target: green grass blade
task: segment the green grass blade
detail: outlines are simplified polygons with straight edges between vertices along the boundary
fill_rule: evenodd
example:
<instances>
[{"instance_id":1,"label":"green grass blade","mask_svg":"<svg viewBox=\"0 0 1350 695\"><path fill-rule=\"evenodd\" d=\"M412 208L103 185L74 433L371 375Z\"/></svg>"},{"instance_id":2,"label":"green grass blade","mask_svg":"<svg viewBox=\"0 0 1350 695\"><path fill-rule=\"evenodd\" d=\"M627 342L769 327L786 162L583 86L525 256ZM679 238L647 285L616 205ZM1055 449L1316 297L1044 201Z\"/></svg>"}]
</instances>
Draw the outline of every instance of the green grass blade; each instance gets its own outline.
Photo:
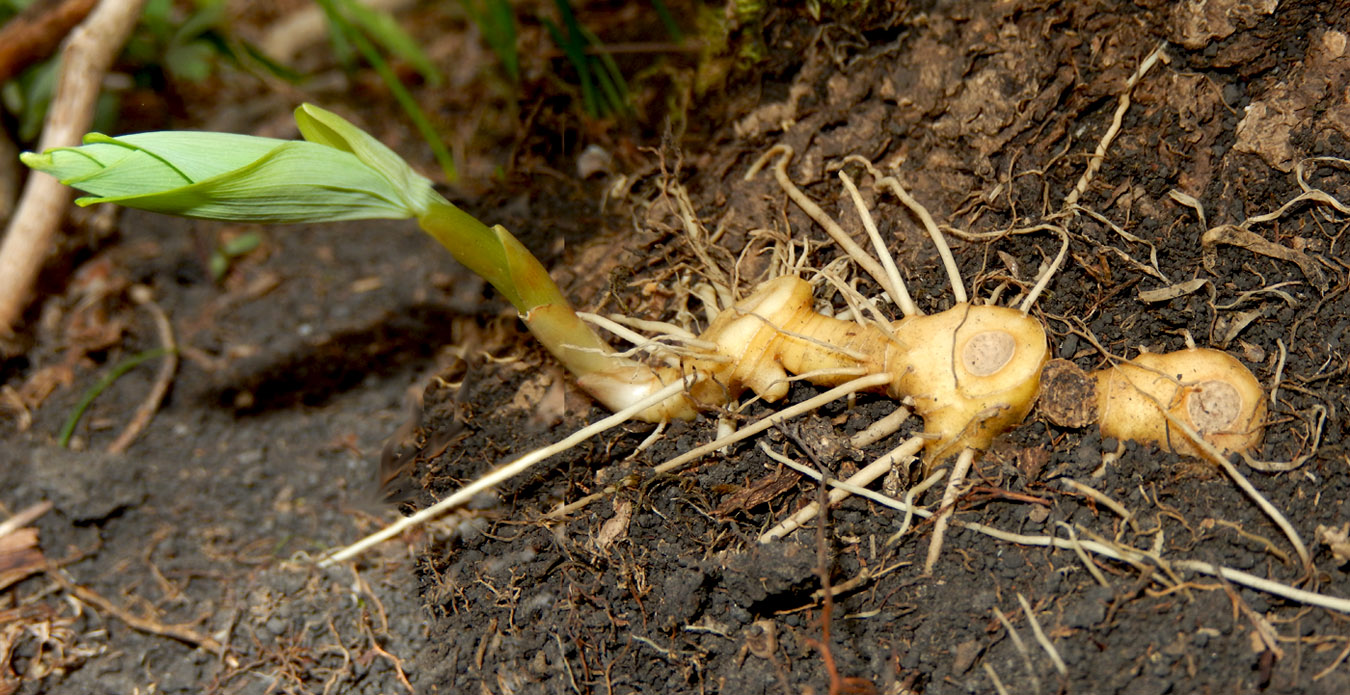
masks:
<instances>
[{"instance_id":1,"label":"green grass blade","mask_svg":"<svg viewBox=\"0 0 1350 695\"><path fill-rule=\"evenodd\" d=\"M348 35L355 30L346 20L332 0L315 0L315 2L324 12L329 24L328 28L330 41L337 62L346 69L350 69L355 59L356 51Z\"/></svg>"},{"instance_id":2,"label":"green grass blade","mask_svg":"<svg viewBox=\"0 0 1350 695\"><path fill-rule=\"evenodd\" d=\"M64 422L58 434L58 445L66 449L83 414L97 397L123 375L146 361L169 354L169 350L165 348L156 348L138 353L116 365L83 394L80 400Z\"/></svg>"},{"instance_id":3,"label":"green grass blade","mask_svg":"<svg viewBox=\"0 0 1350 695\"><path fill-rule=\"evenodd\" d=\"M623 113L631 113L632 109L629 99L629 94L626 83L613 56L607 53L601 53L596 56L587 56L592 65L598 64L600 69L595 70L596 79L609 100L613 111ZM602 47L603 45L598 36L584 26L579 28L589 46Z\"/></svg>"},{"instance_id":4,"label":"green grass blade","mask_svg":"<svg viewBox=\"0 0 1350 695\"><path fill-rule=\"evenodd\" d=\"M412 37L404 31L389 13L372 9L355 0L341 0L345 11L349 14L350 25L361 30L368 37L390 54L407 61L431 86L440 85L443 79L433 62Z\"/></svg>"},{"instance_id":5,"label":"green grass blade","mask_svg":"<svg viewBox=\"0 0 1350 695\"><path fill-rule=\"evenodd\" d=\"M324 10L334 31L356 49L381 78L409 119L432 151L448 182L455 182L457 178L457 169L452 156L441 138L407 89L398 78L376 48L360 29L349 23L336 6L333 0L316 0Z\"/></svg>"},{"instance_id":6,"label":"green grass blade","mask_svg":"<svg viewBox=\"0 0 1350 695\"><path fill-rule=\"evenodd\" d=\"M603 115L592 78L588 57L585 53L585 45L579 41L579 37L570 30L575 24L575 17L569 12L564 13L564 19L571 17L573 23L566 35L556 24L545 17L542 20L548 32L578 73L584 109L589 116L596 117ZM565 0L558 0L559 7L567 7Z\"/></svg>"},{"instance_id":7,"label":"green grass blade","mask_svg":"<svg viewBox=\"0 0 1350 695\"><path fill-rule=\"evenodd\" d=\"M569 0L555 0L566 29L567 53L578 70L584 94L589 92L589 113L594 117L605 116L606 110L601 101L601 95L597 92L593 67L593 60L585 53L589 45L582 26L577 18Z\"/></svg>"},{"instance_id":8,"label":"green grass blade","mask_svg":"<svg viewBox=\"0 0 1350 695\"><path fill-rule=\"evenodd\" d=\"M502 61L503 65L513 82L519 82L519 54L516 46L517 34L514 12L508 0L488 0L488 16L492 30L487 37L490 45Z\"/></svg>"},{"instance_id":9,"label":"green grass blade","mask_svg":"<svg viewBox=\"0 0 1350 695\"><path fill-rule=\"evenodd\" d=\"M508 0L481 0L460 0L460 4L469 18L478 28L484 39L497 57L512 83L519 83L519 53L516 46L517 33L514 12Z\"/></svg>"},{"instance_id":10,"label":"green grass blade","mask_svg":"<svg viewBox=\"0 0 1350 695\"><path fill-rule=\"evenodd\" d=\"M684 39L684 35L682 31L679 27L669 9L663 0L652 0L652 4L658 16L671 40L677 43L681 43Z\"/></svg>"},{"instance_id":11,"label":"green grass blade","mask_svg":"<svg viewBox=\"0 0 1350 695\"><path fill-rule=\"evenodd\" d=\"M614 82L613 77L607 69L595 70L596 81L599 85L600 91L605 96L606 112L628 113L629 109L624 90Z\"/></svg>"},{"instance_id":12,"label":"green grass blade","mask_svg":"<svg viewBox=\"0 0 1350 695\"><path fill-rule=\"evenodd\" d=\"M241 40L232 40L227 43L230 53L236 57L236 62L246 68L251 63L258 65L269 74L290 84L298 84L304 80L305 75L284 65L267 55L257 46L250 42Z\"/></svg>"}]
</instances>

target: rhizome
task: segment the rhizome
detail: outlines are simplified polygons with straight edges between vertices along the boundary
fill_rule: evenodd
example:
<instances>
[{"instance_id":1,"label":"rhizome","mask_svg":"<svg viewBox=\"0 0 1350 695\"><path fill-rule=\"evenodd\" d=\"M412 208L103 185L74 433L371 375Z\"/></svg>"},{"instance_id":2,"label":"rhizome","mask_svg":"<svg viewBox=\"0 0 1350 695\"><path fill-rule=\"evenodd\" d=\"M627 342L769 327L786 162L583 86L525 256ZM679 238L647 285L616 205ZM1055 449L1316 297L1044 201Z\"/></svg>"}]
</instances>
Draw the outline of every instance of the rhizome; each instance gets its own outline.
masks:
<instances>
[{"instance_id":1,"label":"rhizome","mask_svg":"<svg viewBox=\"0 0 1350 695\"><path fill-rule=\"evenodd\" d=\"M826 131L802 105L802 121L765 132L721 163L723 189L686 190L673 153L633 188L637 225L663 252L609 279L587 309L666 323L637 325L666 344L699 349L671 325L700 338L721 312L780 276L813 280L808 309L846 321L880 312L893 319L904 315L902 292L931 317L960 304L956 286L980 302L1011 303L1045 329L1047 356L1067 360L1071 379L1041 385L1040 401L1072 406L1094 397L1069 390L1077 373L1126 368L1137 355L1212 346L1255 373L1270 427L1248 460L1177 447L1185 433L1171 420L1162 441L1144 442L1037 409L952 458L941 452L878 466L882 494L920 507L918 514L842 494L824 519L801 515L791 536L781 522L822 498L812 473L845 480L910 441L926 445L924 417L912 416L887 433L882 428L917 391L819 398L857 374L833 374L821 385L776 377L706 411L703 420L606 434L513 481L453 517L452 541L426 557L426 595L442 626L466 635L438 657L449 671L505 689L543 682L583 691L615 683L744 692L829 684L831 692L994 690L1016 683L1053 690L1066 683L1112 691L1134 683L1193 679L1219 686L1313 677L1334 685L1343 639L1335 607L1239 581L1221 566L1313 594L1341 572L1331 549L1344 498L1344 453L1328 426L1345 397L1325 394L1346 357L1334 334L1344 330L1346 266L1335 261L1344 217L1344 161L1309 159L1287 174L1260 169L1236 152L1217 165L1181 158L1175 174L1160 175L1152 134L1187 135L1174 91L1192 77L1174 61L1184 49L1140 44L1114 47L1096 106L1013 130L1005 143L991 143L977 116L965 132L942 118L918 144L899 143L837 108ZM419 473L438 497L523 452L492 447L538 413L501 407L525 389L567 400L564 375L535 376L538 354L512 354L502 376L450 376L429 390ZM883 266L865 231L865 209L909 289L865 268L822 229L826 217ZM825 80L856 113L904 97ZM840 65L822 48L815 58L849 76L887 77L877 50ZM669 461L759 421L763 433L670 467ZM558 439L579 424L536 425L540 442ZM955 530L944 533L921 515L954 511ZM1217 127L1194 147L1232 141L1232 127ZM937 255L934 235L954 246L954 272ZM1281 235L1303 238L1305 247L1261 245ZM1223 409L1203 393L1189 412ZM455 413L471 430L444 434ZM792 418L782 408L825 400ZM751 397L774 388L778 406ZM1204 181L1194 196L1176 186ZM1223 196L1240 189L1245 208ZM959 425L945 439L969 436Z\"/></svg>"}]
</instances>

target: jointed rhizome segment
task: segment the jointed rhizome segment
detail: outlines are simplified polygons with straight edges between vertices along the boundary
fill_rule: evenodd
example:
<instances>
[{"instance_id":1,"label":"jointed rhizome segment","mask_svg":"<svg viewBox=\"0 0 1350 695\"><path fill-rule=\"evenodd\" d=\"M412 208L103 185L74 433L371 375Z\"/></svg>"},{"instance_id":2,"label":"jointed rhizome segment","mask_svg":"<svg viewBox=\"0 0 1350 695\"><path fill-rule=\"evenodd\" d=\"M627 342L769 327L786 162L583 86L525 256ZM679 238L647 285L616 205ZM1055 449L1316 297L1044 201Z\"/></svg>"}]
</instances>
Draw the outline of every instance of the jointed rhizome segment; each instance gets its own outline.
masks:
<instances>
[{"instance_id":1,"label":"jointed rhizome segment","mask_svg":"<svg viewBox=\"0 0 1350 695\"><path fill-rule=\"evenodd\" d=\"M735 453L735 444L831 402L869 392L896 401L896 411L852 438L852 446L869 446L895 434L911 413L921 424L916 433L842 481L829 480L808 468L800 470L830 486L827 504L856 493L905 513L904 534L913 516L934 517L924 570L932 571L950 524L1018 543L1062 547L1130 563L1161 563L1155 552L1073 537L1015 535L951 518L973 463L1000 435L1022 424L1041 394L1043 369L1081 385L1071 428L1097 424L1105 437L1143 442L1215 462L1282 529L1305 568L1310 556L1294 527L1228 462L1229 455L1250 453L1259 446L1265 425L1267 393L1248 369L1227 353L1191 345L1177 352L1124 359L1099 348L1105 366L1089 374L1051 357L1052 345L1036 306L1065 260L1077 216L1094 214L1077 203L1110 147L1129 103L1129 89L1163 56L1160 48L1141 64L1122 95L1112 124L1059 209L1036 225L985 235L950 232L967 240L1049 232L1059 236L1059 250L1006 307L996 302L1003 287L984 298L970 296L942 229L898 179L857 156L830 163L867 237L862 245L791 180L792 148L776 145L749 168L747 179L769 171L788 200L823 230L843 254L820 267L808 261L823 254L803 230L772 230L769 270L749 288L739 287L741 265L720 268L714 258L743 259L746 252L716 250L679 184L667 183L696 259L710 266L683 278L677 326L640 317L580 315L633 345L613 366L579 375L578 383L617 413L553 446L534 452L479 479L443 501L368 540L374 542L464 501L550 456L631 418L655 422L746 412L747 396L770 403L786 399L793 381L806 381L826 391L732 430L733 417L721 417L717 438L653 467L651 475L669 474L713 452ZM922 226L940 258L951 288L950 306L926 315L919 308L849 170L880 196L894 196ZM1350 604L1207 563L1172 560L1173 565L1349 613ZM760 532L760 542L777 543L816 516L819 507L812 501ZM619 490L612 486L554 509L550 516L563 517ZM887 474L899 480L904 500L865 488ZM946 477L942 495L925 509L916 503ZM758 443L773 460L801 469L791 457ZM817 298L827 290L838 294L839 311ZM332 563L360 551L360 544L326 558ZM700 304L707 326L696 327Z\"/></svg>"},{"instance_id":2,"label":"jointed rhizome segment","mask_svg":"<svg viewBox=\"0 0 1350 695\"><path fill-rule=\"evenodd\" d=\"M718 312L709 325L664 372L663 382L684 374L694 385L673 404L645 414L654 420L693 411L730 407L746 390L771 403L784 397L793 378L840 389L842 394L873 390L901 402L922 420L924 430L844 482L852 486L865 486L896 468L910 469L910 461L923 450L922 478L954 458L924 567L930 570L938 558L950 512L975 457L997 436L1021 423L1034 404L1049 350L1045 329L1029 312L1065 257L1068 239L1015 308L970 301L948 244L927 210L911 197L894 177L881 176L869 162L854 157L871 175L877 188L894 192L924 224L950 277L954 306L927 316L917 307L851 177L839 171L877 256L868 255L839 225L794 184L787 173L792 151L782 144L770 150L750 170L747 179L770 165L778 184L895 303L901 317L889 321L876 298L864 297L834 271L815 271L850 300L849 319L818 313L811 283L797 275L808 269L780 268L781 275L764 282L746 298ZM1261 389L1249 372L1233 369L1228 356L1222 364L1231 374L1220 376L1209 363L1221 352L1192 350L1150 357L1100 372L1104 399L1097 416L1110 436L1150 440L1186 453L1197 451L1189 439L1199 435L1227 451L1246 450L1259 441L1264 412ZM818 510L813 503L761 535L762 542L777 541L811 519ZM1169 418L1186 420L1188 429L1172 424ZM848 494L835 491L834 502Z\"/></svg>"}]
</instances>

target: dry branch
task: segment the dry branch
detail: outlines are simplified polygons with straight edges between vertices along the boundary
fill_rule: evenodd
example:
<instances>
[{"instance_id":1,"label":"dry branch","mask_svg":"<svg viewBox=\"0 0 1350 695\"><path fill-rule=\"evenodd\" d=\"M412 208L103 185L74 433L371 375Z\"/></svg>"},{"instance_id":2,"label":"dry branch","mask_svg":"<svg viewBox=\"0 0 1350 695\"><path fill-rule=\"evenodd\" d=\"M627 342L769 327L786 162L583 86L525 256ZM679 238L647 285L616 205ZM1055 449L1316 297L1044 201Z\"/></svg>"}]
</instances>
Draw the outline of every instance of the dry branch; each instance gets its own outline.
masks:
<instances>
[{"instance_id":1,"label":"dry branch","mask_svg":"<svg viewBox=\"0 0 1350 695\"><path fill-rule=\"evenodd\" d=\"M70 35L63 47L61 72L38 150L77 145L91 125L94 107L102 80L139 17L145 0L102 0L94 11ZM0 340L12 337L51 245L52 240L70 201L71 190L46 174L34 174L29 180L0 249Z\"/></svg>"},{"instance_id":2,"label":"dry branch","mask_svg":"<svg viewBox=\"0 0 1350 695\"><path fill-rule=\"evenodd\" d=\"M94 7L95 0L45 0L33 4L4 24L0 31L0 82L8 81L33 64L49 56L74 26L84 19Z\"/></svg>"},{"instance_id":3,"label":"dry branch","mask_svg":"<svg viewBox=\"0 0 1350 695\"><path fill-rule=\"evenodd\" d=\"M144 286L132 287L133 300L142 305L150 312L154 320L164 353L163 360L151 390L134 414L133 418L119 436L107 448L108 453L122 453L130 446L149 423L158 409L169 389L178 365L178 348L169 319L165 313L153 300L150 289Z\"/></svg>"},{"instance_id":4,"label":"dry branch","mask_svg":"<svg viewBox=\"0 0 1350 695\"><path fill-rule=\"evenodd\" d=\"M139 616L119 606L106 597L85 586L77 584L58 571L50 571L45 574L71 595L106 616L114 618L136 631L171 638L192 646L206 650L221 657L229 667L237 667L239 663L236 657L228 653L228 645L222 643L213 637L188 624L167 624L151 618Z\"/></svg>"}]
</instances>

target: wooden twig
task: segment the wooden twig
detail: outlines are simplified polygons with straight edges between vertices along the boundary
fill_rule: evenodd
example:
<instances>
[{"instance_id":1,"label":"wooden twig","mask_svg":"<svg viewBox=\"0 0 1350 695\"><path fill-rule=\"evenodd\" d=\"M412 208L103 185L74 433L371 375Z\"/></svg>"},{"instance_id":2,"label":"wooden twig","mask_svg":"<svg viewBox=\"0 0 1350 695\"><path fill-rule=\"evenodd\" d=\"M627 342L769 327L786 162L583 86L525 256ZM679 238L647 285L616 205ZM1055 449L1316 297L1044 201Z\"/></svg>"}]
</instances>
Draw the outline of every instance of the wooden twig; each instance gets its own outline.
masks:
<instances>
[{"instance_id":1,"label":"wooden twig","mask_svg":"<svg viewBox=\"0 0 1350 695\"><path fill-rule=\"evenodd\" d=\"M30 5L0 28L0 83L12 80L27 67L47 57L61 45L61 41L93 8L94 0L44 0Z\"/></svg>"},{"instance_id":2,"label":"wooden twig","mask_svg":"<svg viewBox=\"0 0 1350 695\"><path fill-rule=\"evenodd\" d=\"M206 650L223 658L226 664L233 668L238 666L238 659L227 652L229 647L211 636L185 624L166 624L150 618L138 616L118 606L109 599L89 588L75 583L62 575L60 571L52 570L45 574L70 594L103 614L114 618L135 630L174 639L192 646Z\"/></svg>"},{"instance_id":3,"label":"wooden twig","mask_svg":"<svg viewBox=\"0 0 1350 695\"><path fill-rule=\"evenodd\" d=\"M164 353L159 372L149 394L138 408L133 418L115 441L106 448L109 453L121 453L129 447L149 423L158 409L171 384L178 365L178 348L169 319L163 310L154 302L148 287L138 286L132 289L133 300L142 305L152 314Z\"/></svg>"},{"instance_id":4,"label":"wooden twig","mask_svg":"<svg viewBox=\"0 0 1350 695\"><path fill-rule=\"evenodd\" d=\"M41 516L51 509L53 505L49 500L30 505L12 516L0 522L0 538L27 525Z\"/></svg>"},{"instance_id":5,"label":"wooden twig","mask_svg":"<svg viewBox=\"0 0 1350 695\"><path fill-rule=\"evenodd\" d=\"M0 82L8 81L33 64L50 56L70 30L87 16L93 8L96 0L44 0L31 5L4 24L0 31Z\"/></svg>"},{"instance_id":6,"label":"wooden twig","mask_svg":"<svg viewBox=\"0 0 1350 695\"><path fill-rule=\"evenodd\" d=\"M101 0L96 8L71 34L64 45L61 73L38 149L77 145L92 123L93 111L103 77L109 69L139 17L145 0ZM30 298L34 284L71 197L71 190L47 174L35 174L30 177L0 249L0 339L12 338L17 324Z\"/></svg>"}]
</instances>

